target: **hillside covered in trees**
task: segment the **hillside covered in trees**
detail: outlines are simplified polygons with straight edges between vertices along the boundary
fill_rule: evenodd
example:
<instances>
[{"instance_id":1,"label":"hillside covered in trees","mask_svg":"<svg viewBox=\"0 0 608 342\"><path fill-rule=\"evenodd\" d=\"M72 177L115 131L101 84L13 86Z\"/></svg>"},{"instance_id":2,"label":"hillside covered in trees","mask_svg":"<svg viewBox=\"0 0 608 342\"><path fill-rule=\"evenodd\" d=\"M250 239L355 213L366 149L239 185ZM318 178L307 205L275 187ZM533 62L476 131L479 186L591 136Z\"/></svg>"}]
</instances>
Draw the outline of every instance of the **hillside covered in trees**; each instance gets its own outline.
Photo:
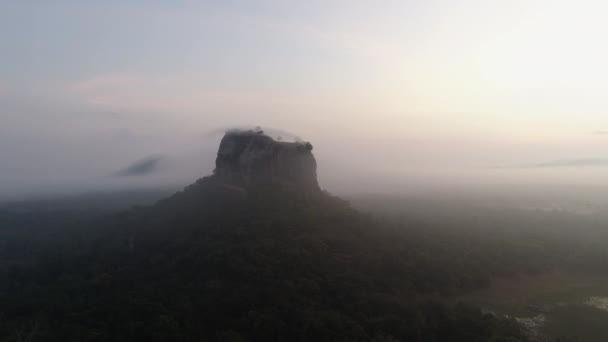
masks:
<instances>
[{"instance_id":1,"label":"hillside covered in trees","mask_svg":"<svg viewBox=\"0 0 608 342\"><path fill-rule=\"evenodd\" d=\"M489 285L492 277L547 272L559 267L577 267L584 263L601 267L604 260L602 253L580 256L561 252L573 250L567 239L551 239L497 228L497 235L474 229L446 230L374 217L355 210L348 203L319 189L316 180L316 165L309 144L277 143L256 132L226 136L219 149L216 173L153 205L94 215L59 213L24 214L8 210L0 212L0 341L502 341L527 341L524 331L515 322L462 304L455 304L444 299Z\"/></svg>"},{"instance_id":2,"label":"hillside covered in trees","mask_svg":"<svg viewBox=\"0 0 608 342\"><path fill-rule=\"evenodd\" d=\"M448 307L440 302L438 294L462 291L484 285L488 274L472 271L479 261L459 257L458 250L433 249L405 236L394 227L385 226L350 208L345 202L327 195L303 198L294 193L281 193L276 190L250 194L247 199L224 198L220 206L208 180L204 179L184 191L151 207L135 209L94 222L76 220L58 227L25 231L2 228L3 240L0 289L1 335L3 340L27 341L246 341L299 340L352 341L437 340L485 341L494 336L522 336L514 324L463 306Z\"/></svg>"}]
</instances>

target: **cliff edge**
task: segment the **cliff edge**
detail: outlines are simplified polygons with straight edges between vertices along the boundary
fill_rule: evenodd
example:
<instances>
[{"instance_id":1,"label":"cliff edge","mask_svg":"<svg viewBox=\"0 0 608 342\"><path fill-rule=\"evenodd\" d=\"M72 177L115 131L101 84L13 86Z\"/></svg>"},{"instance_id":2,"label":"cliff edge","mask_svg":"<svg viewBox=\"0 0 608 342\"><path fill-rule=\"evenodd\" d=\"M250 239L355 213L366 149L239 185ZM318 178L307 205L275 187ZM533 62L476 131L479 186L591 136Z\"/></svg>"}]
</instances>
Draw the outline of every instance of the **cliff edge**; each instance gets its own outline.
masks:
<instances>
[{"instance_id":1,"label":"cliff edge","mask_svg":"<svg viewBox=\"0 0 608 342\"><path fill-rule=\"evenodd\" d=\"M320 191L317 179L316 169L317 165L312 150L312 145L307 142L285 142L275 140L260 130L235 131L228 131L221 141L217 155L214 177L224 183L247 189L262 186L280 186L300 191L313 192Z\"/></svg>"}]
</instances>

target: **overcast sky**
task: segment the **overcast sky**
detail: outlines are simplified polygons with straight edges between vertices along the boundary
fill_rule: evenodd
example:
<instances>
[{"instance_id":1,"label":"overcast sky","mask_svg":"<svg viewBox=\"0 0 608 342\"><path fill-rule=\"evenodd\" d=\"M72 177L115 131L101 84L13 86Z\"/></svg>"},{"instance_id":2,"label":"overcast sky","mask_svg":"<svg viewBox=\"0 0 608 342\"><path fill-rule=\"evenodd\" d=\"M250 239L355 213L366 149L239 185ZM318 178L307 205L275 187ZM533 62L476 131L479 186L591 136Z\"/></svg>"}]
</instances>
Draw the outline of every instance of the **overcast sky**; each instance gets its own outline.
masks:
<instances>
[{"instance_id":1,"label":"overcast sky","mask_svg":"<svg viewBox=\"0 0 608 342\"><path fill-rule=\"evenodd\" d=\"M159 182L183 182L212 171L219 135L209 133L225 127L258 125L290 131L313 143L325 187L348 187L349 182L406 183L460 177L478 179L481 173L490 178L508 168L582 160L608 158L608 45L604 43L608 33L608 5L603 1L530 0L260 1L170 1L2 0L0 4L0 191L18 193L34 189L97 184L132 185L135 180L115 180L112 174L150 156L161 156ZM547 179L545 166L535 179Z\"/></svg>"}]
</instances>

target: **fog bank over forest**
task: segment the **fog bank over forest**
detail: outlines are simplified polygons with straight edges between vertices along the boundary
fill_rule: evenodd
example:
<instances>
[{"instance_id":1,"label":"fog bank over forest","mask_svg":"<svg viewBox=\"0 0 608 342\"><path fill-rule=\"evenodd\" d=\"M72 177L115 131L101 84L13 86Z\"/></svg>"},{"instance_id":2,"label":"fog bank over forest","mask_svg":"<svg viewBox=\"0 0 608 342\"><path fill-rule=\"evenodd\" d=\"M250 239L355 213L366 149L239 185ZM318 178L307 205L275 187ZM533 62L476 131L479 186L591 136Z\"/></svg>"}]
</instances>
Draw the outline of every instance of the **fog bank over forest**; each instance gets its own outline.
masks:
<instances>
[{"instance_id":1,"label":"fog bank over forest","mask_svg":"<svg viewBox=\"0 0 608 342\"><path fill-rule=\"evenodd\" d=\"M318 139L309 139L281 129L260 127L264 132L279 141L312 141L318 165L318 175L321 186L332 193L349 198L358 198L364 196L390 196L412 198L466 199L471 201L506 204L523 207L580 211L597 210L608 203L607 189L608 179L607 169L600 158L547 160L528 151L527 158L499 158L489 151L469 145L414 143L390 146L395 140L372 140L365 136L347 139L337 134L326 136L318 134ZM171 144L151 144L163 148L141 149L130 146L120 149L119 142L108 142L104 149L117 145L110 153L96 153L92 155L83 150L80 154L68 154L58 148L54 157L47 156L40 160L26 160L32 151L21 155L14 153L6 155L18 162L8 166L0 178L1 200L10 200L132 190L159 189L180 189L197 179L213 172L219 139L233 127L224 127L210 130L201 134L182 135L176 134ZM25 173L19 172L18 167L25 164L36 165ZM238 126L237 129L248 129L256 126ZM51 144L39 147L49 150Z\"/></svg>"}]
</instances>

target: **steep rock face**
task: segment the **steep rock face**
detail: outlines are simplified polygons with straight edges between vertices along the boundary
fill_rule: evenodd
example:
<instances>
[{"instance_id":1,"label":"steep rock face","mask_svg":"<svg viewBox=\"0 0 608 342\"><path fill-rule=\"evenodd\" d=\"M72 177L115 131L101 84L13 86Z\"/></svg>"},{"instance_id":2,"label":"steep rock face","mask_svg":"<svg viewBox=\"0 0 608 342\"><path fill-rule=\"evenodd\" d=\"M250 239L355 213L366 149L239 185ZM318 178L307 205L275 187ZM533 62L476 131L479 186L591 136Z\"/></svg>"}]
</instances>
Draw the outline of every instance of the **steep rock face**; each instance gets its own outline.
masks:
<instances>
[{"instance_id":1,"label":"steep rock face","mask_svg":"<svg viewBox=\"0 0 608 342\"><path fill-rule=\"evenodd\" d=\"M235 131L227 132L220 143L216 161L215 177L227 184L248 188L259 186L278 185L302 191L320 191L316 173L316 161L312 153L312 145L308 143L276 141L262 132L263 131Z\"/></svg>"}]
</instances>

